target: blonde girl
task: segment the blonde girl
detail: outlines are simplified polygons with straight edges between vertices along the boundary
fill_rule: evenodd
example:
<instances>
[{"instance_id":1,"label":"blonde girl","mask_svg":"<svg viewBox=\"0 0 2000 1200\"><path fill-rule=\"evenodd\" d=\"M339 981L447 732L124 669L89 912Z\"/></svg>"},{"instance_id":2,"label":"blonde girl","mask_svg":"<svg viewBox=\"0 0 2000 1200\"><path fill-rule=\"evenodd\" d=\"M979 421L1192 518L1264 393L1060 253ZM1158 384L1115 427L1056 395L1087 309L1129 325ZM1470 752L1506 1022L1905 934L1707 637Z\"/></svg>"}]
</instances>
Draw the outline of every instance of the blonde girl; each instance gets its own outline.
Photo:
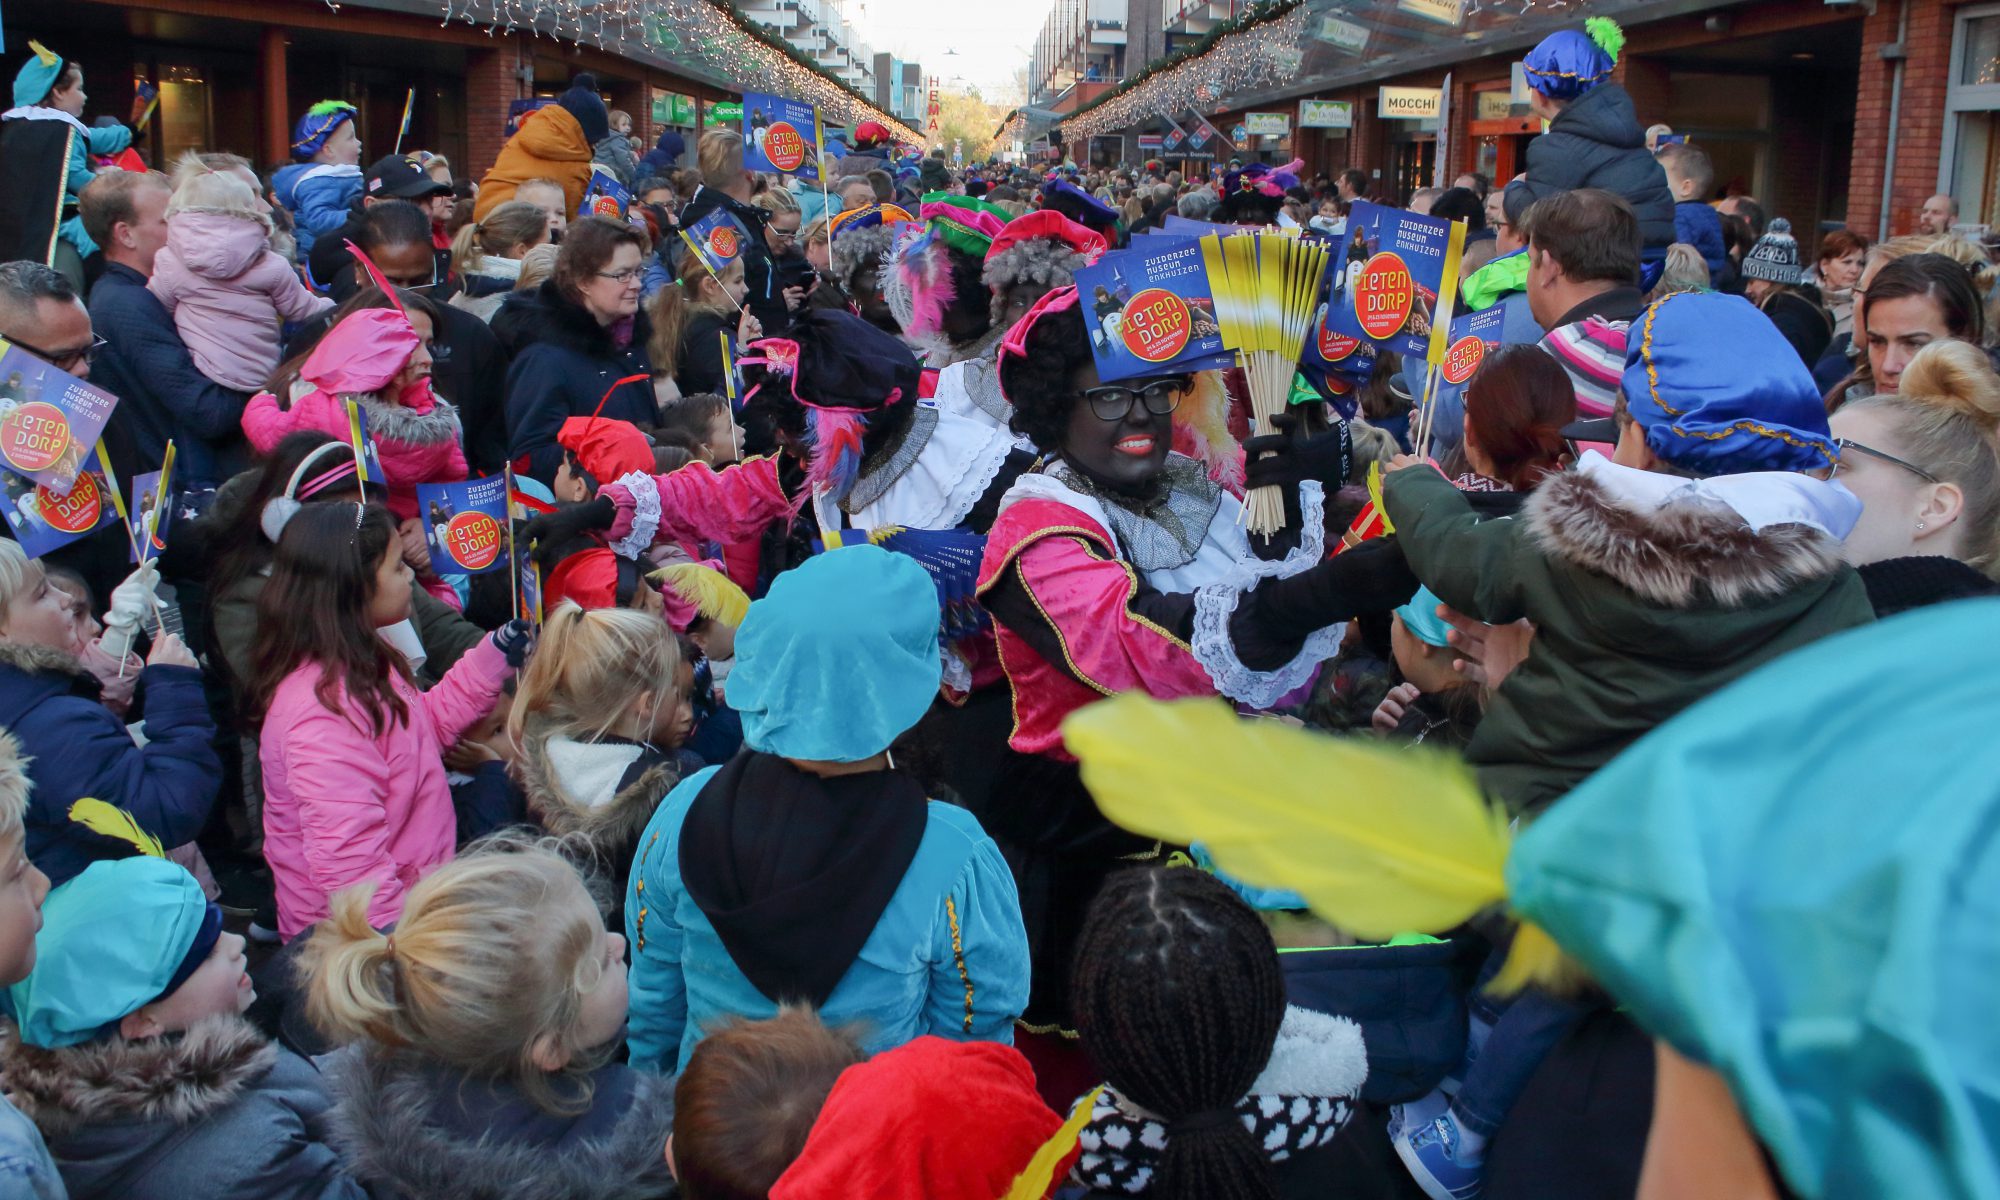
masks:
<instances>
[{"instance_id":1,"label":"blonde girl","mask_svg":"<svg viewBox=\"0 0 2000 1200\"><path fill-rule=\"evenodd\" d=\"M718 278L694 252L683 253L678 281L659 290L651 301L651 336L647 350L654 375L673 377L681 395L725 392L719 334L735 330L732 349L763 334L757 319L738 308L747 292L743 260L740 256L723 267Z\"/></svg>"},{"instance_id":2,"label":"blonde girl","mask_svg":"<svg viewBox=\"0 0 2000 1200\"><path fill-rule=\"evenodd\" d=\"M572 838L589 850L591 882L611 918L617 918L637 840L660 801L680 781L673 752L688 736L693 718L688 693L690 666L683 660L675 634L658 615L629 608L585 609L565 600L547 618L537 652L520 682L506 728L515 752L513 772L531 811L548 832Z\"/></svg>"},{"instance_id":3,"label":"blonde girl","mask_svg":"<svg viewBox=\"0 0 2000 1200\"><path fill-rule=\"evenodd\" d=\"M662 1194L667 1179L661 1149L671 1123L671 1084L611 1062L628 1009L623 938L607 931L579 873L549 846L516 839L495 839L440 867L412 889L393 933L380 933L369 924L370 884L340 894L300 956L308 1017L324 1034L349 1045L330 1059L328 1074L336 1094L334 1140L354 1173L376 1192L417 1200L450 1197L636 1197Z\"/></svg>"},{"instance_id":4,"label":"blonde girl","mask_svg":"<svg viewBox=\"0 0 2000 1200\"><path fill-rule=\"evenodd\" d=\"M492 210L485 219L460 228L451 245L451 271L465 282L465 289L449 302L488 321L507 292L513 288L521 272L523 259L536 247L547 243L548 232L545 215L539 207L519 200L506 202Z\"/></svg>"}]
</instances>

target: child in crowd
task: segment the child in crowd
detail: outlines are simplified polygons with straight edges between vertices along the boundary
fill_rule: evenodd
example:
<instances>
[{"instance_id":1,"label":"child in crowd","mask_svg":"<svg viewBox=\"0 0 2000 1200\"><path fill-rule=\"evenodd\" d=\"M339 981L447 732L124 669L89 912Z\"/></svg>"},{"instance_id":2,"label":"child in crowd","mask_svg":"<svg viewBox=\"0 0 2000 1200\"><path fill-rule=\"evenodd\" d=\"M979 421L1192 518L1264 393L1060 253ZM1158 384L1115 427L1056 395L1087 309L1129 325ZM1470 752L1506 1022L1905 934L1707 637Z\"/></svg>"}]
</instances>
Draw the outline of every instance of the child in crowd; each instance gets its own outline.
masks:
<instances>
[{"instance_id":1,"label":"child in crowd","mask_svg":"<svg viewBox=\"0 0 2000 1200\"><path fill-rule=\"evenodd\" d=\"M743 256L731 260L716 274L698 254L683 254L677 282L661 288L650 302L651 337L647 349L654 376L673 379L680 397L726 392L721 337L728 336L734 356L742 345L762 335L756 319L740 308L748 291Z\"/></svg>"},{"instance_id":2,"label":"child in crowd","mask_svg":"<svg viewBox=\"0 0 2000 1200\"><path fill-rule=\"evenodd\" d=\"M433 393L431 342L438 320L428 301L408 301L398 294L395 307L364 307L350 311L329 329L303 358L280 368L270 390L257 394L244 409L241 426L258 453L269 453L287 434L304 429L318 430L344 441L352 436L347 401L355 401L364 412L389 488L388 507L401 520L417 516L415 484L465 480L468 469L457 408Z\"/></svg>"},{"instance_id":3,"label":"child in crowd","mask_svg":"<svg viewBox=\"0 0 2000 1200\"><path fill-rule=\"evenodd\" d=\"M721 394L703 392L684 396L678 401L661 409L655 440L662 442L683 441L692 448L697 458L718 469L740 459L742 431L738 428L728 400Z\"/></svg>"},{"instance_id":4,"label":"child in crowd","mask_svg":"<svg viewBox=\"0 0 2000 1200\"><path fill-rule=\"evenodd\" d=\"M259 760L263 771L265 852L276 882L279 934L288 941L328 913L332 894L357 883L374 882L370 915L379 925L393 923L411 886L454 853L456 821L441 756L467 727L492 708L508 670L521 668L533 636L526 622L514 621L465 653L435 688L419 693L403 659L376 632L406 619L411 607L410 577L389 512L375 505L327 503L305 505L285 525L259 605L259 625L246 707L259 727Z\"/></svg>"},{"instance_id":5,"label":"child in crowd","mask_svg":"<svg viewBox=\"0 0 2000 1200\"><path fill-rule=\"evenodd\" d=\"M196 151L188 151L174 167L175 190L167 208L168 235L146 286L173 317L177 331L201 373L225 387L248 394L262 389L281 359L280 322L302 322L333 306L333 300L309 292L292 266L270 249L272 227L268 205L238 174L205 167Z\"/></svg>"},{"instance_id":6,"label":"child in crowd","mask_svg":"<svg viewBox=\"0 0 2000 1200\"><path fill-rule=\"evenodd\" d=\"M130 650L150 602L146 596L158 586L158 564L148 561L112 592L112 607L101 624L93 615L96 602L87 582L75 571L61 567L44 567L50 584L68 596L78 644L82 647L78 661L100 682L102 703L121 718L129 711L136 683L145 663Z\"/></svg>"},{"instance_id":7,"label":"child in crowd","mask_svg":"<svg viewBox=\"0 0 2000 1200\"><path fill-rule=\"evenodd\" d=\"M1461 749L1476 728L1480 713L1478 686L1467 682L1452 668L1456 653L1449 643L1449 626L1438 614L1438 598L1426 588L1419 588L1414 598L1391 615L1391 639L1395 664L1403 682L1392 688L1373 714L1371 724L1376 734L1409 742L1439 744Z\"/></svg>"},{"instance_id":8,"label":"child in crowd","mask_svg":"<svg viewBox=\"0 0 2000 1200\"><path fill-rule=\"evenodd\" d=\"M1289 1006L1273 937L1256 913L1225 884L1196 869L1148 867L1113 876L1098 895L1078 937L1072 1009L1084 1047L1109 1081L1094 1097L1075 1177L1099 1192L1154 1195L1167 1200L1249 1200L1276 1195L1273 1166L1308 1170L1306 1151L1328 1146L1347 1122L1369 1071L1361 1033L1352 1020Z\"/></svg>"},{"instance_id":9,"label":"child in crowd","mask_svg":"<svg viewBox=\"0 0 2000 1200\"><path fill-rule=\"evenodd\" d=\"M244 938L222 930L222 915L183 868L153 856L96 863L48 896L34 969L7 992L19 1028L0 1045L0 1066L14 1100L44 1133L72 1200L176 1200L197 1196L251 1196L287 1200L361 1200L366 1196L326 1141L330 1099L316 1068L257 1030L241 1015L257 996L245 971Z\"/></svg>"},{"instance_id":10,"label":"child in crowd","mask_svg":"<svg viewBox=\"0 0 2000 1200\"><path fill-rule=\"evenodd\" d=\"M623 608L585 609L566 599L547 615L535 655L522 679L506 728L517 755L513 770L533 815L546 829L590 853L588 875L609 920L618 922L632 860L642 832L660 802L679 781L672 754L690 733L693 716L682 678L683 665L676 636L657 616Z\"/></svg>"},{"instance_id":11,"label":"child in crowd","mask_svg":"<svg viewBox=\"0 0 2000 1200\"><path fill-rule=\"evenodd\" d=\"M148 744L136 746L122 719L104 705L98 680L77 661L82 645L69 596L51 584L40 561L27 558L16 542L0 539L0 725L18 738L36 788L26 819L28 855L56 884L72 878L94 860L130 856L144 838L175 846L193 841L207 820L223 773L213 747L215 728L204 697L198 664L177 637L164 631L155 639L141 676L145 701L143 715ZM144 586L137 575L124 585Z\"/></svg>"},{"instance_id":12,"label":"child in crowd","mask_svg":"<svg viewBox=\"0 0 2000 1200\"><path fill-rule=\"evenodd\" d=\"M626 903L626 925L633 947L632 1062L651 1070L678 1070L719 1017L769 1017L785 1002L813 1003L833 1022L863 1021L868 1048L882 1050L924 1034L1007 1042L1028 995L1027 944L1013 878L993 843L966 811L927 800L923 786L894 767L887 747L926 713L941 681L935 584L915 561L870 545L833 550L781 575L743 621L729 699L742 717L748 753L687 779L668 796L644 834Z\"/></svg>"},{"instance_id":13,"label":"child in crowd","mask_svg":"<svg viewBox=\"0 0 2000 1200\"><path fill-rule=\"evenodd\" d=\"M36 935L43 923L41 911L51 886L48 877L33 865L26 852L23 820L31 786L17 741L0 730L0 988L8 988L25 979L37 963ZM66 1195L62 1179L37 1127L0 1092L0 1191L29 1200L61 1200Z\"/></svg>"},{"instance_id":14,"label":"child in crowd","mask_svg":"<svg viewBox=\"0 0 2000 1200\"><path fill-rule=\"evenodd\" d=\"M1706 202L1714 184L1714 169L1709 155L1697 145L1683 141L1659 146L1654 155L1664 170L1675 201L1675 242L1691 246L1700 256L1708 269L1708 285L1718 290L1732 290L1737 278L1736 264L1729 256L1724 237L1721 215Z\"/></svg>"},{"instance_id":15,"label":"child in crowd","mask_svg":"<svg viewBox=\"0 0 2000 1200\"><path fill-rule=\"evenodd\" d=\"M607 931L580 874L553 850L514 840L488 843L431 874L410 892L392 934L379 933L368 885L343 893L307 942L301 962L311 1022L346 1046L328 1064L337 1097L333 1137L356 1175L379 1194L425 1200L534 1196L546 1200L637 1200L671 1191L662 1149L672 1121L672 1084L612 1061L627 1008L624 938Z\"/></svg>"},{"instance_id":16,"label":"child in crowd","mask_svg":"<svg viewBox=\"0 0 2000 1200\"><path fill-rule=\"evenodd\" d=\"M809 1008L788 1005L764 1022L728 1018L697 1047L675 1083L674 1131L666 1143L667 1162L676 1177L683 1200L764 1200L785 1170L799 1157L827 1098L844 1071L865 1061L860 1045L850 1031L830 1029Z\"/></svg>"},{"instance_id":17,"label":"child in crowd","mask_svg":"<svg viewBox=\"0 0 2000 1200\"><path fill-rule=\"evenodd\" d=\"M336 232L349 220L352 205L361 195L364 181L358 164L362 150L354 106L337 100L323 100L312 105L296 124L290 152L296 161L278 169L271 178L273 195L292 214L298 262L305 263L318 237Z\"/></svg>"},{"instance_id":18,"label":"child in crowd","mask_svg":"<svg viewBox=\"0 0 2000 1200\"><path fill-rule=\"evenodd\" d=\"M0 119L11 173L23 173L9 182L23 190L33 186L24 176L31 173L50 190L25 202L29 211L11 213L21 223L12 231L24 256L56 267L82 292L82 262L99 248L84 227L78 209L81 193L97 174L91 167L92 158L119 154L132 144L132 132L125 126L102 117L87 127L81 120L87 100L81 66L32 40L26 43L31 54L14 76L11 107Z\"/></svg>"},{"instance_id":19,"label":"child in crowd","mask_svg":"<svg viewBox=\"0 0 2000 1200\"><path fill-rule=\"evenodd\" d=\"M602 484L617 482L636 472L642 476L654 475L652 447L643 433L628 422L598 417L567 417L556 436L564 455L552 483L556 500L571 504L594 498Z\"/></svg>"},{"instance_id":20,"label":"child in crowd","mask_svg":"<svg viewBox=\"0 0 2000 1200\"><path fill-rule=\"evenodd\" d=\"M460 280L462 291L448 302L489 322L520 276L522 263L529 252L548 241L546 215L534 205L518 200L497 206L483 221L468 222L455 233L450 249L452 274Z\"/></svg>"}]
</instances>

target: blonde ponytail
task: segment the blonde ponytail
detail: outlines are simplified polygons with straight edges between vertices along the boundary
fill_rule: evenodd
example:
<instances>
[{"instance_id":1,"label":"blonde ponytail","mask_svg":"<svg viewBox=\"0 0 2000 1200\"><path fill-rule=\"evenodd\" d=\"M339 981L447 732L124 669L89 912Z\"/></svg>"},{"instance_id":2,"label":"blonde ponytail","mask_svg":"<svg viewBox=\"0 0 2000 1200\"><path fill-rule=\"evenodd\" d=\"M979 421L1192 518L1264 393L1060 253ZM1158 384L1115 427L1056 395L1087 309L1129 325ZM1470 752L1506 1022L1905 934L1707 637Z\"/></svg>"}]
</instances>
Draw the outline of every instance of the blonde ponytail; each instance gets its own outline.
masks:
<instances>
[{"instance_id":1,"label":"blonde ponytail","mask_svg":"<svg viewBox=\"0 0 2000 1200\"><path fill-rule=\"evenodd\" d=\"M524 201L510 200L495 207L484 219L464 226L454 237L450 249L452 271L460 276L477 273L481 255L503 256L517 245L537 246L546 233L548 218L540 207Z\"/></svg>"},{"instance_id":2,"label":"blonde ponytail","mask_svg":"<svg viewBox=\"0 0 2000 1200\"><path fill-rule=\"evenodd\" d=\"M2000 577L2000 379L1982 348L1956 339L1930 343L1912 358L1899 380L1899 391L1853 400L1842 411L1873 411L1886 419L1903 454L1937 480L1957 486L1964 498L1965 562L1991 576Z\"/></svg>"},{"instance_id":3,"label":"blonde ponytail","mask_svg":"<svg viewBox=\"0 0 2000 1200\"><path fill-rule=\"evenodd\" d=\"M681 664L678 641L663 620L655 614L625 608L585 609L565 600L547 617L533 657L523 675L508 719L508 737L519 750L525 735L590 740L604 735L635 698L651 690L660 706L672 701Z\"/></svg>"},{"instance_id":4,"label":"blonde ponytail","mask_svg":"<svg viewBox=\"0 0 2000 1200\"><path fill-rule=\"evenodd\" d=\"M688 327L697 314L733 312L736 307L722 289L726 282L741 278L745 265L740 257L723 268L720 278L714 277L696 254L688 250L682 257L679 279L673 285L660 288L653 299L650 317L652 332L648 346L651 367L656 376L673 376L677 374L682 342Z\"/></svg>"},{"instance_id":5,"label":"blonde ponytail","mask_svg":"<svg viewBox=\"0 0 2000 1200\"><path fill-rule=\"evenodd\" d=\"M339 1041L408 1049L478 1079L511 1081L544 1112L569 1116L589 1106L591 1073L607 1048L584 1045L580 1028L585 997L601 983L606 971L604 925L578 871L547 841L500 835L475 845L412 887L392 935L377 934L368 924L367 909L375 885L364 884L335 896L331 916L313 929L301 959L309 1017L320 1030ZM537 1066L538 1053L558 1055L568 1064L556 1072Z\"/></svg>"}]
</instances>

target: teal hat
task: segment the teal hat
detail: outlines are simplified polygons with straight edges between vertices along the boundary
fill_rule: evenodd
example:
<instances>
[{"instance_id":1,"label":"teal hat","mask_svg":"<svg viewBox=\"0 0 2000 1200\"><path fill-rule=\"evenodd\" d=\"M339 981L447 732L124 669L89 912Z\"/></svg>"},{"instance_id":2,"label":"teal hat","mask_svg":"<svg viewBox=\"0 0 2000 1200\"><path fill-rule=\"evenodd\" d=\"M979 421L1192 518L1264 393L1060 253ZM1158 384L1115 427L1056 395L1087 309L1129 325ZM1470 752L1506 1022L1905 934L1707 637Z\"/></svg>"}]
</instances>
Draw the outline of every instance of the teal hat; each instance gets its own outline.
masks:
<instances>
[{"instance_id":1,"label":"teal hat","mask_svg":"<svg viewBox=\"0 0 2000 1200\"><path fill-rule=\"evenodd\" d=\"M870 545L833 549L779 575L765 597L752 603L736 637L736 663L728 682L729 702L741 715L746 744L753 750L801 760L856 762L880 753L921 718L937 694L942 675L937 588L930 575L913 558Z\"/></svg>"},{"instance_id":2,"label":"teal hat","mask_svg":"<svg viewBox=\"0 0 2000 1200\"><path fill-rule=\"evenodd\" d=\"M94 862L79 875L49 893L42 909L43 927L37 937L37 963L28 977L7 990L24 1043L52 1049L89 1041L109 1025L178 988L207 957L220 934L221 915L186 868L164 859L143 856Z\"/></svg>"},{"instance_id":3,"label":"teal hat","mask_svg":"<svg viewBox=\"0 0 2000 1200\"><path fill-rule=\"evenodd\" d=\"M2000 1197L2000 1024L1993 1021L2000 954L2000 719L2000 599L1935 606L1825 639L1768 665L1662 725L1557 803L1518 838L1505 873L1515 910L1550 933L1653 1034L1722 1074L1749 1122L1797 1194L1820 1199Z\"/></svg>"},{"instance_id":4,"label":"teal hat","mask_svg":"<svg viewBox=\"0 0 2000 1200\"><path fill-rule=\"evenodd\" d=\"M1441 601L1428 587L1421 585L1409 602L1393 611L1412 636L1429 645L1437 647L1448 647L1450 626L1435 613Z\"/></svg>"},{"instance_id":5,"label":"teal hat","mask_svg":"<svg viewBox=\"0 0 2000 1200\"><path fill-rule=\"evenodd\" d=\"M36 41L27 43L32 55L18 71L13 86L14 107L27 107L39 105L48 95L62 72L65 60Z\"/></svg>"}]
</instances>

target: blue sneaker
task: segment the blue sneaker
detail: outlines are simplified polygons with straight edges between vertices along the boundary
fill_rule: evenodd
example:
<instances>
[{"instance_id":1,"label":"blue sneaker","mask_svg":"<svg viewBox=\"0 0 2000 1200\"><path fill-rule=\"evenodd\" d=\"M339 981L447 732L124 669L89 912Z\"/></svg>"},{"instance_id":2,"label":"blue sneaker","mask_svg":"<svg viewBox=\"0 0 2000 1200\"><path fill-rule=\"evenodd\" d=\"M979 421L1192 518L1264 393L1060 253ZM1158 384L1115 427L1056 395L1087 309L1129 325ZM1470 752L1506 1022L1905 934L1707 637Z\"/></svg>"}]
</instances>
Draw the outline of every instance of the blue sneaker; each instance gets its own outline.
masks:
<instances>
[{"instance_id":1,"label":"blue sneaker","mask_svg":"<svg viewBox=\"0 0 2000 1200\"><path fill-rule=\"evenodd\" d=\"M1416 1100L1390 1107L1387 1128L1392 1137L1403 1129L1418 1130L1428 1126L1436 1119L1449 1111L1451 1100L1441 1089L1435 1089Z\"/></svg>"},{"instance_id":2,"label":"blue sneaker","mask_svg":"<svg viewBox=\"0 0 2000 1200\"><path fill-rule=\"evenodd\" d=\"M1398 1128L1392 1134L1392 1141L1399 1156L1417 1184L1431 1200L1477 1200L1482 1190L1483 1161L1463 1162L1457 1156L1460 1140L1459 1130L1448 1112L1417 1129Z\"/></svg>"}]
</instances>

